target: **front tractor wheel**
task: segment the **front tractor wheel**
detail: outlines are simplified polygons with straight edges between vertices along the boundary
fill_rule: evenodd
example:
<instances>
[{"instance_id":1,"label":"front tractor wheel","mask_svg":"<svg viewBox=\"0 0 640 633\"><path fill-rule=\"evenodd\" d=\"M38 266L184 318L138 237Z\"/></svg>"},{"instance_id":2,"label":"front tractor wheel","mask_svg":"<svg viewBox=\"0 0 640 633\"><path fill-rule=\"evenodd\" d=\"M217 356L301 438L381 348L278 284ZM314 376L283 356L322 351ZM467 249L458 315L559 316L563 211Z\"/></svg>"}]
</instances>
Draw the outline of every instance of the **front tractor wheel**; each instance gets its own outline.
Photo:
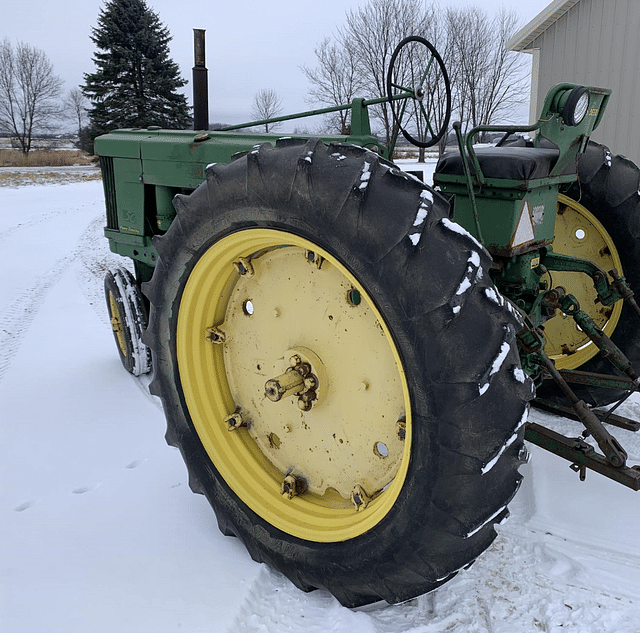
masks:
<instances>
[{"instance_id":1,"label":"front tractor wheel","mask_svg":"<svg viewBox=\"0 0 640 633\"><path fill-rule=\"evenodd\" d=\"M506 505L517 489L524 420L531 388L520 369L513 341L519 324L488 281L488 254L448 218L445 201L371 152L350 146L284 141L275 149L265 145L229 165L209 167L206 182L190 196L176 198L177 217L167 234L156 241L160 261L146 290L152 304L147 338L153 353L155 374L151 390L162 398L168 422L167 440L182 450L193 489L206 495L215 510L222 532L239 537L255 560L269 563L302 589L327 588L347 607L384 599L395 603L434 589L476 558L495 538L494 524L507 516Z\"/></svg>"},{"instance_id":2,"label":"front tractor wheel","mask_svg":"<svg viewBox=\"0 0 640 633\"><path fill-rule=\"evenodd\" d=\"M147 312L142 294L133 276L127 269L119 267L106 273L104 282L105 296L109 318L120 360L127 371L136 376L148 373L151 368L151 352L142 340L142 333L147 325Z\"/></svg>"}]
</instances>

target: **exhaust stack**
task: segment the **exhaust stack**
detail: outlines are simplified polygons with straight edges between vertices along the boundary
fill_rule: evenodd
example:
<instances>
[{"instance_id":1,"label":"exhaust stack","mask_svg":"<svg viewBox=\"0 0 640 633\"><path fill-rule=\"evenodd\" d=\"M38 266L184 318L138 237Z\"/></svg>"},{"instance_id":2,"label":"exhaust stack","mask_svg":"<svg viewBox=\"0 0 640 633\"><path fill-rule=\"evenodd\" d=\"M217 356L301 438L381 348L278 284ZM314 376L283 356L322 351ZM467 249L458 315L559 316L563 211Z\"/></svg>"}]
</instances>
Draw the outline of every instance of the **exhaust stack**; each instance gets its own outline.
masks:
<instances>
[{"instance_id":1,"label":"exhaust stack","mask_svg":"<svg viewBox=\"0 0 640 633\"><path fill-rule=\"evenodd\" d=\"M194 130L209 130L208 96L208 71L205 64L205 29L194 29L194 66L192 70L193 83L194 125Z\"/></svg>"}]
</instances>

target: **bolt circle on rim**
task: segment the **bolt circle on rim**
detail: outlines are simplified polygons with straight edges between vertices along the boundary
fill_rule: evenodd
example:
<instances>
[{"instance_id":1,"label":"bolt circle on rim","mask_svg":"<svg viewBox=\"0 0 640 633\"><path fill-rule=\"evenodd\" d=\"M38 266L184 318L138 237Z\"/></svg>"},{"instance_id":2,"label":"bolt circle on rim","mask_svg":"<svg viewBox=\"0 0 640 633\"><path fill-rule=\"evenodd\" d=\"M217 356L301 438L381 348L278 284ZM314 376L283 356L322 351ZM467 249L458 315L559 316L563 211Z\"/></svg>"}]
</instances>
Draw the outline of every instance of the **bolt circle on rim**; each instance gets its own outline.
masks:
<instances>
[{"instance_id":1,"label":"bolt circle on rim","mask_svg":"<svg viewBox=\"0 0 640 633\"><path fill-rule=\"evenodd\" d=\"M310 241L287 232L270 229L246 229L221 238L204 252L191 271L180 301L176 335L176 349L181 385L193 425L208 455L230 488L256 513L283 532L304 539L331 543L356 537L379 523L394 505L407 473L411 442L411 412L408 387L397 349L366 289L339 261ZM281 397L272 400L265 395L265 385L275 381L288 382ZM241 415L243 426L229 434L229 416ZM224 343L212 344L211 329L224 333ZM252 275L243 274L250 264ZM243 262L241 271L233 262ZM400 421L405 432L398 433ZM286 375L296 373L290 382Z\"/></svg>"},{"instance_id":2,"label":"bolt circle on rim","mask_svg":"<svg viewBox=\"0 0 640 633\"><path fill-rule=\"evenodd\" d=\"M614 268L623 276L621 260L613 240L599 220L582 205L567 196L559 194L555 236L553 247L554 252L592 261L606 272ZM577 327L572 317L559 314L545 323L545 334L547 341L547 352L559 369L576 369L595 356L599 351L598 347ZM617 326L622 310L622 301L618 302L612 306L605 306L595 303L596 294L591 278L581 273L552 271L550 280L548 275L543 276L543 280L552 282L553 287L562 286L568 289L578 300L582 309L587 312L604 331L610 337Z\"/></svg>"}]
</instances>

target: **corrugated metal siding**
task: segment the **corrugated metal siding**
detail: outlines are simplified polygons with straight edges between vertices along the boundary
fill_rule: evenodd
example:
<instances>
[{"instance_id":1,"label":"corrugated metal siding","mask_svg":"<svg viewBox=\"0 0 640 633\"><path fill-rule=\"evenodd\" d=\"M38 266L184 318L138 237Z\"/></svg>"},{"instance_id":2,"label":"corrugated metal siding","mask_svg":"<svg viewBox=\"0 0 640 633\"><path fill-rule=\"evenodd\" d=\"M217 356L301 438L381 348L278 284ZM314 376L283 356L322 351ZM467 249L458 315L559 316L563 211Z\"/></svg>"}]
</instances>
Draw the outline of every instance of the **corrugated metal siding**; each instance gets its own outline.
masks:
<instances>
[{"instance_id":1,"label":"corrugated metal siding","mask_svg":"<svg viewBox=\"0 0 640 633\"><path fill-rule=\"evenodd\" d=\"M625 155L640 166L640 0L581 0L527 47L540 50L537 112L539 112L547 92L554 84L564 81L611 88L613 92L602 125L593 133L593 139L609 146L614 153Z\"/></svg>"}]
</instances>

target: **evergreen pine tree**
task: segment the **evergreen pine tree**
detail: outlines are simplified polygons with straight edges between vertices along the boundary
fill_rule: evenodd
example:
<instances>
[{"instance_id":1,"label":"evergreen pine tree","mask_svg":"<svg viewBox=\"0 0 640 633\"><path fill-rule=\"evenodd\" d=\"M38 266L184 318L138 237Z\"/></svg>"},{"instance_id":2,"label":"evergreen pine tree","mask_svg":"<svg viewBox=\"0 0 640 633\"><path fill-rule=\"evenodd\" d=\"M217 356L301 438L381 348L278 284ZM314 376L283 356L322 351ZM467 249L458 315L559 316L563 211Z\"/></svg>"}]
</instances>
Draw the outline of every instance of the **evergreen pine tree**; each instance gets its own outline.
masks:
<instances>
[{"instance_id":1,"label":"evergreen pine tree","mask_svg":"<svg viewBox=\"0 0 640 633\"><path fill-rule=\"evenodd\" d=\"M176 91L187 83L179 74L179 67L169 57L169 43L172 39L167 28L162 24L157 14L147 6L145 0L109 0L100 11L97 27L93 28L91 38L98 49L93 58L97 72L84 75L85 83L81 90L93 104L89 112L91 137L119 128L144 127L155 125L165 128L184 129L190 125L191 119L186 97Z\"/></svg>"}]
</instances>

